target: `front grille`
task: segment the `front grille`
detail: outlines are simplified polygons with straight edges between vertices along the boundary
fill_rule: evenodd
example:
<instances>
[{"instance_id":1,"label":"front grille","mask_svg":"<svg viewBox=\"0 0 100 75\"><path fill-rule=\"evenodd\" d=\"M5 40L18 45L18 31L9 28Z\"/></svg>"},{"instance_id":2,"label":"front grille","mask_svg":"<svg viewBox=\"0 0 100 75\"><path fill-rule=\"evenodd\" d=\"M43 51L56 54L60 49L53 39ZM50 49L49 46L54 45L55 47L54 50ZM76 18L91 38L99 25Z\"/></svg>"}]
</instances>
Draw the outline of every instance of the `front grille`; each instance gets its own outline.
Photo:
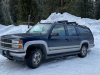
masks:
<instances>
[{"instance_id":1,"label":"front grille","mask_svg":"<svg viewBox=\"0 0 100 75\"><path fill-rule=\"evenodd\" d=\"M13 42L9 39L2 39L1 37L1 42L10 43L11 43Z\"/></svg>"},{"instance_id":2,"label":"front grille","mask_svg":"<svg viewBox=\"0 0 100 75\"><path fill-rule=\"evenodd\" d=\"M8 43L12 43L12 40L8 39L5 39L1 38L1 47L13 48L12 47L12 45Z\"/></svg>"},{"instance_id":3,"label":"front grille","mask_svg":"<svg viewBox=\"0 0 100 75\"><path fill-rule=\"evenodd\" d=\"M5 44L1 43L1 46L4 47L12 48L12 45L10 44Z\"/></svg>"}]
</instances>

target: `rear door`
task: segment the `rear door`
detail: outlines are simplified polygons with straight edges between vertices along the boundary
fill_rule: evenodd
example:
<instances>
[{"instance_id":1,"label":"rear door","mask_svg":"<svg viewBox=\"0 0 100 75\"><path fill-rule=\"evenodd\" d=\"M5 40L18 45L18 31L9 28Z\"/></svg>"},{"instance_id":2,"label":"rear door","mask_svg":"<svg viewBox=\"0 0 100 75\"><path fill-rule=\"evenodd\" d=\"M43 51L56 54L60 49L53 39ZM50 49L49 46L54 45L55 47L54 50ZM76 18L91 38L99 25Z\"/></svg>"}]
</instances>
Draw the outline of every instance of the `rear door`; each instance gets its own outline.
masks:
<instances>
[{"instance_id":1,"label":"rear door","mask_svg":"<svg viewBox=\"0 0 100 75\"><path fill-rule=\"evenodd\" d=\"M67 35L68 33L67 41L68 39L68 45L71 50L69 51L76 51L80 49L80 44L81 40L78 35L78 33L76 29L76 26L72 25L66 25Z\"/></svg>"}]
</instances>

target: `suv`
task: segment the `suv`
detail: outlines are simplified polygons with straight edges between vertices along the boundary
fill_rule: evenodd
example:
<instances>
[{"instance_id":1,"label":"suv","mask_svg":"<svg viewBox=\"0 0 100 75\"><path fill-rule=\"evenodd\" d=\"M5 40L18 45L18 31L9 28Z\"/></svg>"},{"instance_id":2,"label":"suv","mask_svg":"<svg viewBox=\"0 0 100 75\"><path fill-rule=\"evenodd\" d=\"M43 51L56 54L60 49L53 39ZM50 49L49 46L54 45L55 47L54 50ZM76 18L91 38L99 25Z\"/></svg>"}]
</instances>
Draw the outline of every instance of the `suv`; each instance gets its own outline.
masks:
<instances>
[{"instance_id":1,"label":"suv","mask_svg":"<svg viewBox=\"0 0 100 75\"><path fill-rule=\"evenodd\" d=\"M27 64L27 66L31 68L35 68L39 67L43 59L47 59L52 58L64 56L77 55L82 58L86 56L87 55L87 51L91 48L94 47L94 39L92 34L89 28L85 26L78 25L77 23L73 22L62 21L58 21L58 22L51 24L53 23L39 23L34 26L29 30L25 33L15 34L9 35L5 35L0 37L0 41L1 47L0 47L2 51L2 55L6 57L10 60L25 60Z\"/></svg>"}]
</instances>

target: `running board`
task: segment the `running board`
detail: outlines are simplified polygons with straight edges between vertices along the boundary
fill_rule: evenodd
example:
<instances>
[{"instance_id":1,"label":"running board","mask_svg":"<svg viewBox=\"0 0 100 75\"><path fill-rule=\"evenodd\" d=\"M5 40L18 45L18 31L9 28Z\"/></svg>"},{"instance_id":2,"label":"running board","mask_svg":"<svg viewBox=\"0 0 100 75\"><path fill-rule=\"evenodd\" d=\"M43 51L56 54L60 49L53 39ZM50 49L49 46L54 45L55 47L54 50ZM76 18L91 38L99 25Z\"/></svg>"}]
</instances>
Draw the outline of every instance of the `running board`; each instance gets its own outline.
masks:
<instances>
[{"instance_id":1,"label":"running board","mask_svg":"<svg viewBox=\"0 0 100 75\"><path fill-rule=\"evenodd\" d=\"M71 52L67 53L57 54L48 55L47 58L47 59L60 57L65 56L70 56L79 54L81 52Z\"/></svg>"}]
</instances>

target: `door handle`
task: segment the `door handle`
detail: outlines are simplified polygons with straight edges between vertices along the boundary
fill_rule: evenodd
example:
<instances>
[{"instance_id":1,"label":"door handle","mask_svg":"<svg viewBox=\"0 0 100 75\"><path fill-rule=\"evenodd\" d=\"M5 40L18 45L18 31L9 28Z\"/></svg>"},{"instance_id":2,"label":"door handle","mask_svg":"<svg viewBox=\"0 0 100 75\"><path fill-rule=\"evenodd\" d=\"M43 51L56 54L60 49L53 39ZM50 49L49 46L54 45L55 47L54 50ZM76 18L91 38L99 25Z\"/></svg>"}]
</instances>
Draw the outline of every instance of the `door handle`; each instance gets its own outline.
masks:
<instances>
[{"instance_id":1,"label":"door handle","mask_svg":"<svg viewBox=\"0 0 100 75\"><path fill-rule=\"evenodd\" d=\"M69 39L64 39L67 40Z\"/></svg>"},{"instance_id":2,"label":"door handle","mask_svg":"<svg viewBox=\"0 0 100 75\"><path fill-rule=\"evenodd\" d=\"M79 38L76 39L79 40Z\"/></svg>"}]
</instances>

